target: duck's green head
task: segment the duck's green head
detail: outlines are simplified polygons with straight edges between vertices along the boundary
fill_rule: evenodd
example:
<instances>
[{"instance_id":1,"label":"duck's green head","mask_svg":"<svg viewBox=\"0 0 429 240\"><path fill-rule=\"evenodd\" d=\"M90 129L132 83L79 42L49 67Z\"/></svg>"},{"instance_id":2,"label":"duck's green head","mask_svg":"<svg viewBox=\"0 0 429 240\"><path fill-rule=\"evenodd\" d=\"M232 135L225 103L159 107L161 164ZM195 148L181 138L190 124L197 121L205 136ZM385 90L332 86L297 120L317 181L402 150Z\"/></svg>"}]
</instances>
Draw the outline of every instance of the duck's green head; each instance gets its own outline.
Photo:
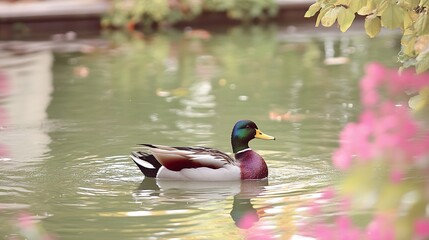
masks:
<instances>
[{"instance_id":1,"label":"duck's green head","mask_svg":"<svg viewBox=\"0 0 429 240\"><path fill-rule=\"evenodd\" d=\"M248 143L251 140L255 138L263 139L268 140L275 140L275 137L265 134L259 130L257 126L253 121L247 120L240 120L235 124L233 130L232 129L231 141L234 154L235 153L236 153L247 148L249 148Z\"/></svg>"}]
</instances>

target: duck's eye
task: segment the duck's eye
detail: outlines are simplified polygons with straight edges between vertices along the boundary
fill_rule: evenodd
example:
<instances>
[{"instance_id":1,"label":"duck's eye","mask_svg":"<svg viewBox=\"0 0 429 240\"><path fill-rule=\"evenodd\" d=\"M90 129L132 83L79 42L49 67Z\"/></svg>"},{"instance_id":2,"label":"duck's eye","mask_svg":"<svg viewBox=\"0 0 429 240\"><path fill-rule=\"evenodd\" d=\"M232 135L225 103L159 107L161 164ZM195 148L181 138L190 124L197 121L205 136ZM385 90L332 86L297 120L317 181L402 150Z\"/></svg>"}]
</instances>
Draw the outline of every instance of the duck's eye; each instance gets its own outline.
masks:
<instances>
[{"instance_id":1,"label":"duck's eye","mask_svg":"<svg viewBox=\"0 0 429 240\"><path fill-rule=\"evenodd\" d=\"M245 128L250 128L250 126L248 125L246 125Z\"/></svg>"}]
</instances>

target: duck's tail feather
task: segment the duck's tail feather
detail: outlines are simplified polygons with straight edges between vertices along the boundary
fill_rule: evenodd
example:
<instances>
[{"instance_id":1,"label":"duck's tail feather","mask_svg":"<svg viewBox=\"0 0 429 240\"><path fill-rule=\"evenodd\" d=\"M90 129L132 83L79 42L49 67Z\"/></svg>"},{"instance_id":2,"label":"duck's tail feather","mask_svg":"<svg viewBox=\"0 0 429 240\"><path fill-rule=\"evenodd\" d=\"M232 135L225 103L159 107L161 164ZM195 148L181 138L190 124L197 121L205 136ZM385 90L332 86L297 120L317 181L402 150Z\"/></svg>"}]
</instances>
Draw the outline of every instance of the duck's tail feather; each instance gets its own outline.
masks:
<instances>
[{"instance_id":1,"label":"duck's tail feather","mask_svg":"<svg viewBox=\"0 0 429 240\"><path fill-rule=\"evenodd\" d=\"M154 178L156 177L158 172L162 165L158 162L156 158L151 154L139 151L133 151L130 156L131 158L139 168L143 174L147 177L151 177Z\"/></svg>"}]
</instances>

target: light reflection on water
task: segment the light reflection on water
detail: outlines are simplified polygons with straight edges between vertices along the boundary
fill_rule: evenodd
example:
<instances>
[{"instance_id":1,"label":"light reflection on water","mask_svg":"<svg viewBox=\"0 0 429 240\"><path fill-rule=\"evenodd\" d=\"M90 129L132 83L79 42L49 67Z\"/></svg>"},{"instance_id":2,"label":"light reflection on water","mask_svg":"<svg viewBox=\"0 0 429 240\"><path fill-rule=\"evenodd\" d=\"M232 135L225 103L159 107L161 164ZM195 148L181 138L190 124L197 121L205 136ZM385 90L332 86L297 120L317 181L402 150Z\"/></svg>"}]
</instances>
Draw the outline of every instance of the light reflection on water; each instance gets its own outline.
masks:
<instances>
[{"instance_id":1,"label":"light reflection on water","mask_svg":"<svg viewBox=\"0 0 429 240\"><path fill-rule=\"evenodd\" d=\"M343 37L330 34L327 39L308 33L285 35L275 29L254 28L250 29L238 28L225 33L214 34L211 41L188 40L178 33L159 34L148 41L129 39L118 43L120 47L111 51L86 55L72 54L57 54L51 67L52 54L48 52L38 53L31 64L16 67L24 67L28 73L0 79L0 132L0 224L11 226L11 220L23 209L33 215L42 226L62 239L100 239L201 238L205 237L239 239L258 227L270 234L286 239L294 234L296 222L302 217L299 208L320 189L338 180L338 174L330 165L330 154L336 145L337 135L341 126L354 117L358 111L357 82L369 57L392 65L397 50L390 46L391 35L370 42L361 34ZM232 125L239 119L253 119L264 132L277 137L276 142L252 141L250 145L266 159L270 172L268 181L209 183L174 182L144 179L127 154L139 143L153 143L169 145L199 145L215 147L226 152L232 152L229 139ZM325 58L348 57L351 62L335 66L322 65ZM23 84L17 87L22 93L6 90L4 81ZM0 237L18 233L12 228L0 229ZM251 218L243 226L239 221L249 214ZM9 76L10 68L0 68L0 73Z\"/></svg>"}]
</instances>

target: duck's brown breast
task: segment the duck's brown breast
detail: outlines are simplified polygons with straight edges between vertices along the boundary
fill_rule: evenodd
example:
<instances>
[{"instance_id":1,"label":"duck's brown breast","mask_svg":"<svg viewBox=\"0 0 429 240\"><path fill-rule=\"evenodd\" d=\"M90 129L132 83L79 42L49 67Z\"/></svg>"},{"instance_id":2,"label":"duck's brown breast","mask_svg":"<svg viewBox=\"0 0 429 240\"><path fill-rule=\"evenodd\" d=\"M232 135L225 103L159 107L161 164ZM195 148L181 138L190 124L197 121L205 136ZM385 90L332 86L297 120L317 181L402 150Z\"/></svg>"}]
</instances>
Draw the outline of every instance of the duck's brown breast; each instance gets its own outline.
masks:
<instances>
[{"instance_id":1,"label":"duck's brown breast","mask_svg":"<svg viewBox=\"0 0 429 240\"><path fill-rule=\"evenodd\" d=\"M258 154L250 149L249 150L235 154L235 158L240 162L241 175L241 179L262 179L267 177L268 175L268 169L266 164L263 158Z\"/></svg>"}]
</instances>

